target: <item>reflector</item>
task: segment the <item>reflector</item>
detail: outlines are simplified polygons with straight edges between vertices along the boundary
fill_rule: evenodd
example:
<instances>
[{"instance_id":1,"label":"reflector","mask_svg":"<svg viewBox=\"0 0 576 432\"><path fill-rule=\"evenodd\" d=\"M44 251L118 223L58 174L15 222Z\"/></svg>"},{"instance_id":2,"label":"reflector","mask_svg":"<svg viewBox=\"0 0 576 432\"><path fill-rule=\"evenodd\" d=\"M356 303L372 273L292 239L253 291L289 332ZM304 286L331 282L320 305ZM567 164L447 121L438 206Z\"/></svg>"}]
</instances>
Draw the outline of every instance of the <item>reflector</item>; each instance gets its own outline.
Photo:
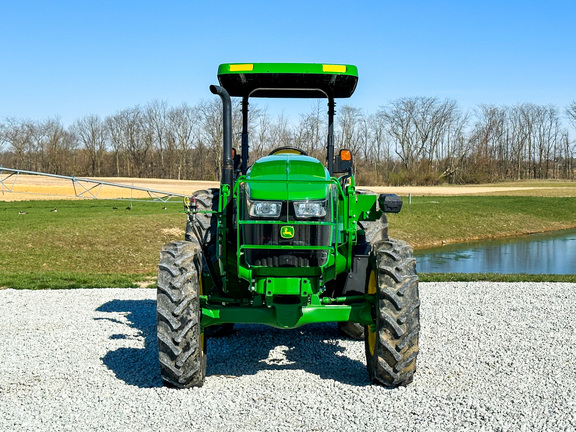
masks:
<instances>
[{"instance_id":1,"label":"reflector","mask_svg":"<svg viewBox=\"0 0 576 432\"><path fill-rule=\"evenodd\" d=\"M231 64L230 67L230 71L232 72L251 71L253 70L254 66L253 64Z\"/></svg>"},{"instance_id":2,"label":"reflector","mask_svg":"<svg viewBox=\"0 0 576 432\"><path fill-rule=\"evenodd\" d=\"M345 73L347 69L345 65L323 65L323 72L334 73Z\"/></svg>"}]
</instances>

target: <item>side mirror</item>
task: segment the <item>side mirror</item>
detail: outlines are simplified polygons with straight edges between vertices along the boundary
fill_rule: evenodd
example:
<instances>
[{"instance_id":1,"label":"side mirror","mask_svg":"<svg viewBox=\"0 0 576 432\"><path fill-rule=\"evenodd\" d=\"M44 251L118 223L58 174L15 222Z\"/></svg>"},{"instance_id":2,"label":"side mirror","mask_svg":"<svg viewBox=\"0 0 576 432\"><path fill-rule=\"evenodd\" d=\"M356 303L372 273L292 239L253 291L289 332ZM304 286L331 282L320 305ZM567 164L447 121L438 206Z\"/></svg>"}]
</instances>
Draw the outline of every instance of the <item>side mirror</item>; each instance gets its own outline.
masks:
<instances>
[{"instance_id":1,"label":"side mirror","mask_svg":"<svg viewBox=\"0 0 576 432\"><path fill-rule=\"evenodd\" d=\"M403 203L401 197L395 194L380 194L378 198L379 208L385 213L400 213Z\"/></svg>"},{"instance_id":2,"label":"side mirror","mask_svg":"<svg viewBox=\"0 0 576 432\"><path fill-rule=\"evenodd\" d=\"M334 172L343 173L347 173L351 174L352 172L353 161L351 151L344 149L340 150L339 154L335 156Z\"/></svg>"}]
</instances>

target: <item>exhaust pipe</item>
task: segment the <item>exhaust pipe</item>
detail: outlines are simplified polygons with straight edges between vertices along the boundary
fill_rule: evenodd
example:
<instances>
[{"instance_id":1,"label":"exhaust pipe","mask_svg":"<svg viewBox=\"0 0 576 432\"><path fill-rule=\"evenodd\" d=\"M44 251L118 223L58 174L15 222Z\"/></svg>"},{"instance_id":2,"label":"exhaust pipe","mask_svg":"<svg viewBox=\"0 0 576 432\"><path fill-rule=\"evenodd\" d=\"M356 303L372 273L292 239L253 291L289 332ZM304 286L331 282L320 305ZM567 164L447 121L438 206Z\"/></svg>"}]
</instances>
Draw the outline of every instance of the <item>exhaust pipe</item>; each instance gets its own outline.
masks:
<instances>
[{"instance_id":1,"label":"exhaust pipe","mask_svg":"<svg viewBox=\"0 0 576 432\"><path fill-rule=\"evenodd\" d=\"M221 97L223 105L223 162L221 183L229 185L231 191L233 188L233 180L234 164L232 154L232 115L231 100L229 94L222 86L210 85L210 92Z\"/></svg>"}]
</instances>

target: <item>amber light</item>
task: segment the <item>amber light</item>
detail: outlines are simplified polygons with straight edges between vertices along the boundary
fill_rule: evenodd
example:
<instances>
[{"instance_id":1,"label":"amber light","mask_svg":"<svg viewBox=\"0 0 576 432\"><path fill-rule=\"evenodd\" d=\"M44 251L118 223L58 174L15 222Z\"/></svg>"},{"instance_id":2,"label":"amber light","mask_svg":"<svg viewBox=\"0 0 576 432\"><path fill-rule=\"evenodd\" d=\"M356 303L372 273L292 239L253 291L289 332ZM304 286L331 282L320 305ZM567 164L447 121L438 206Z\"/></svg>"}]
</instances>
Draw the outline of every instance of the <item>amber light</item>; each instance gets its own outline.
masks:
<instances>
[{"instance_id":1,"label":"amber light","mask_svg":"<svg viewBox=\"0 0 576 432\"><path fill-rule=\"evenodd\" d=\"M343 150L341 151L340 152L340 159L344 161L350 161L352 157L351 156L351 152L348 150Z\"/></svg>"}]
</instances>

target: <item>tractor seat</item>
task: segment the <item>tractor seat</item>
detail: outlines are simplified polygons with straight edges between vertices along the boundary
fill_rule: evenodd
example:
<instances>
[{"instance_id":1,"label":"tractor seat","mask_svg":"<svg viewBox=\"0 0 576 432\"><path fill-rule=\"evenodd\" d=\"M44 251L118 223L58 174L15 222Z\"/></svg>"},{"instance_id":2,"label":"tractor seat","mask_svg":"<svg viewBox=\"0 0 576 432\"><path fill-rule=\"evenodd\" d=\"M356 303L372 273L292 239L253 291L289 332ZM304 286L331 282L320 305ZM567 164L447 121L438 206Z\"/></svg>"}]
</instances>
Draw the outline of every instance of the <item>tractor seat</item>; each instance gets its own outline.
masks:
<instances>
[{"instance_id":1,"label":"tractor seat","mask_svg":"<svg viewBox=\"0 0 576 432\"><path fill-rule=\"evenodd\" d=\"M308 156L308 154L304 151L295 147L285 146L284 147L280 147L273 150L269 153L269 155L288 154L292 154Z\"/></svg>"}]
</instances>

